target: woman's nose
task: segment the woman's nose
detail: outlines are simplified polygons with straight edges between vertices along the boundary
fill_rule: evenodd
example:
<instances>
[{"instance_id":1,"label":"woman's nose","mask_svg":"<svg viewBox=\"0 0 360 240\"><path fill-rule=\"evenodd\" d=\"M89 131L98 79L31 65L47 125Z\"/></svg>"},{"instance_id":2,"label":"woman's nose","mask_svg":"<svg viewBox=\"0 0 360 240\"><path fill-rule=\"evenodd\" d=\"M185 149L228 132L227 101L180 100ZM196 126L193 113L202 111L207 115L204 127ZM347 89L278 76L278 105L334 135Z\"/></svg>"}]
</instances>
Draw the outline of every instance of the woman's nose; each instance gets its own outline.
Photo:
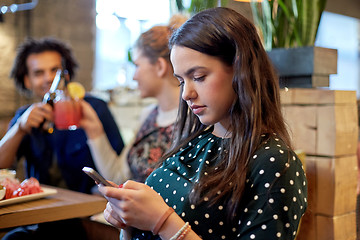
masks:
<instances>
[{"instance_id":1,"label":"woman's nose","mask_svg":"<svg viewBox=\"0 0 360 240\"><path fill-rule=\"evenodd\" d=\"M136 69L133 76L133 80L138 82L139 78L139 74L137 70Z\"/></svg>"},{"instance_id":2,"label":"woman's nose","mask_svg":"<svg viewBox=\"0 0 360 240\"><path fill-rule=\"evenodd\" d=\"M183 87L182 95L182 99L186 101L196 98L197 95L195 90L191 81L189 82L184 82Z\"/></svg>"}]
</instances>

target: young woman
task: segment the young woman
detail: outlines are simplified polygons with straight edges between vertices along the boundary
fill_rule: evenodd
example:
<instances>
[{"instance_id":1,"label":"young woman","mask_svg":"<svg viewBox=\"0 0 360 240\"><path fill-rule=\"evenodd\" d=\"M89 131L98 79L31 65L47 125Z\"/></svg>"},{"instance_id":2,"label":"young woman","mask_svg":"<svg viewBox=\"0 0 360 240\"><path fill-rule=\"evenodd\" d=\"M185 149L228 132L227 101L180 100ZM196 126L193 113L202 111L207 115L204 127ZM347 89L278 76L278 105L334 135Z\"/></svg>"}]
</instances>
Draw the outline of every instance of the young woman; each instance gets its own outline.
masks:
<instances>
[{"instance_id":1,"label":"young woman","mask_svg":"<svg viewBox=\"0 0 360 240\"><path fill-rule=\"evenodd\" d=\"M307 180L300 161L293 151L281 112L278 81L270 62L254 27L248 20L233 10L225 8L216 8L201 12L191 18L174 33L170 40L171 60L174 67L174 74L179 80L182 99L179 110L179 119L176 124L176 138L170 152L165 156L161 166L151 173L145 184L128 181L121 188L99 187L108 200L105 217L109 223L124 229L123 239L183 239L187 240L202 239L212 240L219 239L295 239L300 219L307 208Z\"/></svg>"},{"instance_id":2,"label":"young woman","mask_svg":"<svg viewBox=\"0 0 360 240\"><path fill-rule=\"evenodd\" d=\"M133 142L127 145L127 146L120 156L113 150L107 140L100 121L92 110L89 105L83 102L84 117L82 123L88 137L88 144L94 157L97 167L102 175L111 181L119 183L129 179L144 182L150 173L151 173L161 157L170 147L173 134L174 125L177 115L180 96L177 79L173 76L173 68L170 61L170 52L168 46L168 42L172 31L186 21L180 15L176 15L170 19L169 25L157 25L142 33L136 42L132 57L136 68L133 78L138 82L138 86L141 98L154 97L158 102L144 109L140 120L141 124Z\"/></svg>"}]
</instances>

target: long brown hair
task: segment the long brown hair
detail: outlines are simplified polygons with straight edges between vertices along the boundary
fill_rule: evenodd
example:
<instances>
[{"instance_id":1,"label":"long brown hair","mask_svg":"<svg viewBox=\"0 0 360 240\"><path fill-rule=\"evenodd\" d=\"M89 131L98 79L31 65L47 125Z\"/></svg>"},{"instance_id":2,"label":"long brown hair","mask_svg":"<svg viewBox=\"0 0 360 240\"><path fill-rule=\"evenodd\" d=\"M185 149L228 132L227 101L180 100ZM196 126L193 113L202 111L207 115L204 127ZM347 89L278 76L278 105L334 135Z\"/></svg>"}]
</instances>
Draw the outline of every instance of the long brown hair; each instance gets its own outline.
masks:
<instances>
[{"instance_id":1,"label":"long brown hair","mask_svg":"<svg viewBox=\"0 0 360 240\"><path fill-rule=\"evenodd\" d=\"M180 27L171 37L169 43L170 50L173 46L183 46L217 58L228 66L232 66L234 70L232 85L237 95L237 99L229 110L229 115L231 120L230 129L232 136L224 146L224 151L218 156L222 161L207 175L202 177L194 187L190 200L197 203L207 195L213 204L223 198L228 198L227 206L230 216L234 215L239 206L244 190L250 159L262 142L261 135L265 133L275 133L290 147L290 140L281 111L278 80L271 63L262 45L261 41L253 24L244 17L235 11L227 8L215 8L203 11L195 15ZM200 134L206 128L189 109L185 101L181 100L179 110L178 120L176 126L174 145L166 155L164 159L174 154L189 140Z\"/></svg>"}]
</instances>

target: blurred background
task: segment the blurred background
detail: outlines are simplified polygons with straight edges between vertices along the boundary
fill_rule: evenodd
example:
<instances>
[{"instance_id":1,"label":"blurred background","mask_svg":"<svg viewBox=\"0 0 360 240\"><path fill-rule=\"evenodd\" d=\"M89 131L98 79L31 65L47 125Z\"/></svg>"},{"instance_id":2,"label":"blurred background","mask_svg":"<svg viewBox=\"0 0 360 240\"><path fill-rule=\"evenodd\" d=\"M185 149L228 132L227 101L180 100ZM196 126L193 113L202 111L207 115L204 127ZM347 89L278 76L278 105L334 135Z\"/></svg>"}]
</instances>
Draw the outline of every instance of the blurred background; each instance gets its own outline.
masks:
<instances>
[{"instance_id":1,"label":"blurred background","mask_svg":"<svg viewBox=\"0 0 360 240\"><path fill-rule=\"evenodd\" d=\"M13 116L16 109L27 102L32 101L18 94L11 79L9 79L9 73L15 56L16 48L27 36L37 38L48 36L54 36L70 44L79 63L80 67L75 80L81 82L87 90L107 101L118 119L120 126L126 130L134 127L133 117L135 119L143 106L152 101L139 99L136 90L136 83L131 79L135 68L129 60L129 50L140 33L157 24L166 23L173 14L177 13L175 0L31 0L0 0L0 137L4 133L9 119ZM360 80L360 0L328 0L320 24L315 44L318 46L338 49L338 73L330 76L330 89L356 90L359 98ZM228 0L226 6L235 9L247 17L252 21L252 15L249 1L242 1ZM184 0L184 6L190 5L190 0Z\"/></svg>"}]
</instances>

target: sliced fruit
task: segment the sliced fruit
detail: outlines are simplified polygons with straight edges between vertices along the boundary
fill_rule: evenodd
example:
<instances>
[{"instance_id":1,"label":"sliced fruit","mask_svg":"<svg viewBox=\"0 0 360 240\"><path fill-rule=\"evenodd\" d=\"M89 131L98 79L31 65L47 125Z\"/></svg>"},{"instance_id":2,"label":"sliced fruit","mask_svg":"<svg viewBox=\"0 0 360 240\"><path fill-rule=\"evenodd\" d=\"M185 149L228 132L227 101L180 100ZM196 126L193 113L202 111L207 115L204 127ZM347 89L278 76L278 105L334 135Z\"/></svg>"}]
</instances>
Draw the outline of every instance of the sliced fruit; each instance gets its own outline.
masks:
<instances>
[{"instance_id":1,"label":"sliced fruit","mask_svg":"<svg viewBox=\"0 0 360 240\"><path fill-rule=\"evenodd\" d=\"M6 189L4 186L0 185L0 200L1 200L5 197Z\"/></svg>"},{"instance_id":2,"label":"sliced fruit","mask_svg":"<svg viewBox=\"0 0 360 240\"><path fill-rule=\"evenodd\" d=\"M67 84L67 89L69 96L73 99L83 99L85 95L85 89L82 84L81 84L78 82L71 82Z\"/></svg>"}]
</instances>

